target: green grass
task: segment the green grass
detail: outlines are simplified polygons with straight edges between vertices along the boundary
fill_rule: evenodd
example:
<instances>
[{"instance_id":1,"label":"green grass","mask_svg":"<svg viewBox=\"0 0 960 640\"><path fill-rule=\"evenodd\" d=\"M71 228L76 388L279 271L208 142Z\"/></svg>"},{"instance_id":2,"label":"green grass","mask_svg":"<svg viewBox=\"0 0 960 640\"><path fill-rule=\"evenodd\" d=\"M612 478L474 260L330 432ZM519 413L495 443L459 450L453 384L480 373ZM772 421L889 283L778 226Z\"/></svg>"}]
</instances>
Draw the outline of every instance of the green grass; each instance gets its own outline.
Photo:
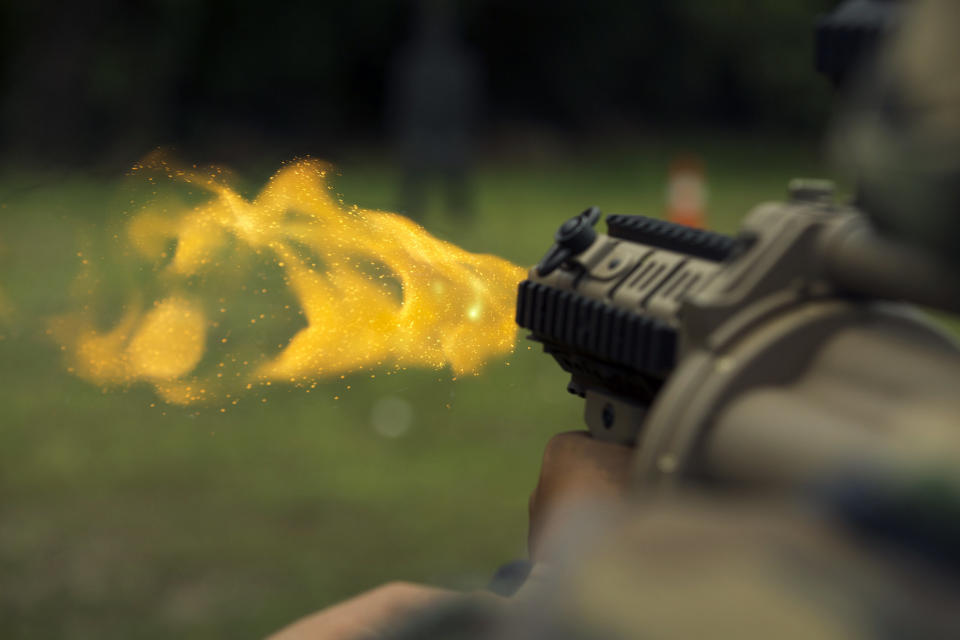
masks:
<instances>
[{"instance_id":1,"label":"green grass","mask_svg":"<svg viewBox=\"0 0 960 640\"><path fill-rule=\"evenodd\" d=\"M527 495L535 482L543 444L555 432L580 427L582 404L565 392L566 378L552 360L521 340L516 354L489 366L481 376L452 381L447 373L408 371L391 377L360 375L318 387L313 393L275 387L264 403L250 403L224 416L210 410L150 408L156 397L145 386L107 393L66 373L58 347L43 333L46 319L69 308L78 245L106 230L125 203L116 181L79 175L53 180L11 175L0 182L0 290L9 303L0 323L0 630L2 637L256 637L304 614L389 579L405 579L466 588L482 587L498 564L524 555ZM428 229L473 251L496 253L528 266L549 246L556 224L594 203L609 212L660 214L671 147L660 143L528 161L483 164L475 177L478 218L466 224L432 213L422 221ZM712 140L683 146L702 149L709 167L713 226L729 232L751 204L781 197L789 177L822 173L810 151L767 141ZM348 202L390 209L397 172L382 160L343 158L337 186ZM402 397L413 408L413 428L401 438L384 438L371 427L371 406L384 396Z\"/></svg>"}]
</instances>

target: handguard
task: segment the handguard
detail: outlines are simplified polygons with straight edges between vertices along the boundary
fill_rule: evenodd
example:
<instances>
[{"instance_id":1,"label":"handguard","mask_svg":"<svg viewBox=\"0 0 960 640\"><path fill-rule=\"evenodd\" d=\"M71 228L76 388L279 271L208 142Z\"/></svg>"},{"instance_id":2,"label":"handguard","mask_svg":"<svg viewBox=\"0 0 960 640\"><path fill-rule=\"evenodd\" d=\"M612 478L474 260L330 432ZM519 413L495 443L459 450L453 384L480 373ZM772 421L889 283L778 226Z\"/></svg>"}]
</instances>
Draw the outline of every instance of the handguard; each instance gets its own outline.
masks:
<instances>
[{"instance_id":1,"label":"handguard","mask_svg":"<svg viewBox=\"0 0 960 640\"><path fill-rule=\"evenodd\" d=\"M735 248L734 238L639 215L612 215L607 218L608 234L597 234L593 229L601 213L594 207L565 222L556 233L556 243L518 289L517 320L572 377L567 390L587 399L587 421L596 438L628 443L634 440L638 423L677 360L680 300L704 286L716 273L719 263L729 257ZM621 397L616 405L602 398L612 393Z\"/></svg>"}]
</instances>

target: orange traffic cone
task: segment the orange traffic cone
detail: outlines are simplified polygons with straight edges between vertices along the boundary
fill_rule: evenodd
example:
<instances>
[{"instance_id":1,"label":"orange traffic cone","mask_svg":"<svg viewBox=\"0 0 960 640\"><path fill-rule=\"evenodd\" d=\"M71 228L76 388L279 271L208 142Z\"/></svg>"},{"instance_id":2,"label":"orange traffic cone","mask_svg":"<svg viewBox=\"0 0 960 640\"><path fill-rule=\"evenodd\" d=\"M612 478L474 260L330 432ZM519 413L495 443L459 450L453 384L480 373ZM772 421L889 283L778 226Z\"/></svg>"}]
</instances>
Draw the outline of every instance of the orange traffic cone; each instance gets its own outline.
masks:
<instances>
[{"instance_id":1,"label":"orange traffic cone","mask_svg":"<svg viewBox=\"0 0 960 640\"><path fill-rule=\"evenodd\" d=\"M669 172L667 198L667 219L675 223L696 228L706 228L706 218L707 190L703 164L699 157L692 155L684 155L675 157L671 163Z\"/></svg>"}]
</instances>

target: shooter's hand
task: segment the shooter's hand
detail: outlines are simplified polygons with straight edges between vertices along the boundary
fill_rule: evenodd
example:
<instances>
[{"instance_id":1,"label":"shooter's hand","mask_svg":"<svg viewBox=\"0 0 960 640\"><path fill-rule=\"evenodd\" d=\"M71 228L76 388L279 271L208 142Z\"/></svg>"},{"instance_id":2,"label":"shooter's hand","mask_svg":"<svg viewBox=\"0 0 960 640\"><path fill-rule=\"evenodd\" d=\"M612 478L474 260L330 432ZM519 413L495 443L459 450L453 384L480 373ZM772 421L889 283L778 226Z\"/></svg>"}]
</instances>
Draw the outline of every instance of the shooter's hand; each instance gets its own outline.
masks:
<instances>
[{"instance_id":1,"label":"shooter's hand","mask_svg":"<svg viewBox=\"0 0 960 640\"><path fill-rule=\"evenodd\" d=\"M544 559L538 556L539 544L559 506L588 499L609 501L616 501L625 497L630 488L630 475L635 451L633 447L599 441L591 437L587 432L578 431L559 434L550 440L545 450L538 483L530 498L529 507L530 526L528 540L530 556L534 562Z\"/></svg>"}]
</instances>

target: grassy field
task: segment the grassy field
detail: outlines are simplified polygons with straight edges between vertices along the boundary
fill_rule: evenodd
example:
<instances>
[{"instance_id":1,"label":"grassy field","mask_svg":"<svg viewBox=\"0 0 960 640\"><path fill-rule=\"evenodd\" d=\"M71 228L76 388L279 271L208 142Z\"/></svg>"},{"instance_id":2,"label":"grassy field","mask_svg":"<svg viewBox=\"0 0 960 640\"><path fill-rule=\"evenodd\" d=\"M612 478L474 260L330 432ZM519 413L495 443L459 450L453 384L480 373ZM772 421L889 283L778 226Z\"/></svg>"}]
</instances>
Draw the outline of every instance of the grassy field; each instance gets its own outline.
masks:
<instances>
[{"instance_id":1,"label":"grassy field","mask_svg":"<svg viewBox=\"0 0 960 640\"><path fill-rule=\"evenodd\" d=\"M409 371L387 378L362 375L321 385L315 394L276 386L264 403L222 416L211 410L150 408L156 398L146 386L107 393L66 373L58 348L44 332L47 319L66 310L79 242L102 231L123 206L115 186L126 167L117 167L116 177L8 175L0 181L0 512L0 633L1 637L160 638L258 637L320 607L391 578L467 588L483 586L497 565L525 554L526 498L535 481L543 445L551 434L580 426L582 403L565 392L566 378L552 360L521 340L516 354L488 366L482 376L452 381L447 372ZM661 214L665 174L674 145L657 143L498 163L483 163L475 177L477 217L466 223L431 213L422 221L429 230L472 251L498 254L525 266L536 262L549 245L557 223L594 203L608 212ZM790 176L823 174L812 152L801 144L717 139L684 143L701 151L709 168L711 225L729 231L753 203L781 197ZM335 184L346 200L370 207L391 208L398 172L387 163L360 156L339 159L342 175ZM371 413L385 397L407 403L414 426L400 438L385 437L371 426ZM254 168L245 174L252 190L270 169Z\"/></svg>"}]
</instances>

